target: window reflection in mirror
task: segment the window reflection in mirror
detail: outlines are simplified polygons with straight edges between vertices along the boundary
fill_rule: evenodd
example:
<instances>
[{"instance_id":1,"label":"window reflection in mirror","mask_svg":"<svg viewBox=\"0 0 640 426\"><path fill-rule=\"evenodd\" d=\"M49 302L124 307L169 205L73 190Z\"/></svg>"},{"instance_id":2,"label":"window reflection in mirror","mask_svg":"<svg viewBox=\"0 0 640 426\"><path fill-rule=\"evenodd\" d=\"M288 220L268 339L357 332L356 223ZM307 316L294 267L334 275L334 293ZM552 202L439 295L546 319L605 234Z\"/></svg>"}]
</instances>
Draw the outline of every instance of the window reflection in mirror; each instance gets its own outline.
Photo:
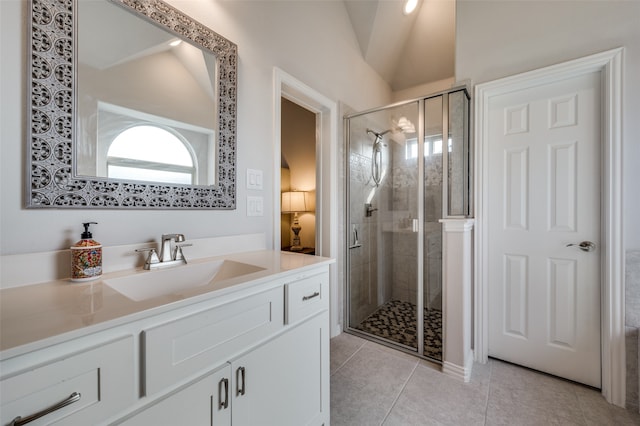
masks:
<instances>
[{"instance_id":1,"label":"window reflection in mirror","mask_svg":"<svg viewBox=\"0 0 640 426\"><path fill-rule=\"evenodd\" d=\"M196 184L196 170L192 153L187 142L169 130L152 124L131 127L118 134L110 145L107 152L107 177L112 178L152 181L161 181L182 184Z\"/></svg>"},{"instance_id":2,"label":"window reflection in mirror","mask_svg":"<svg viewBox=\"0 0 640 426\"><path fill-rule=\"evenodd\" d=\"M217 110L217 61L214 55L179 39L174 35L108 1L78 1L77 127L76 152L76 175L81 176L94 176L157 182L208 185L215 185ZM109 152L117 137L128 129L148 125L173 134L192 157L191 170L180 169L184 165L158 161L156 153L169 149L155 136L137 141L136 146L143 147L135 157L109 156ZM136 138L146 138L144 134L137 134Z\"/></svg>"}]
</instances>

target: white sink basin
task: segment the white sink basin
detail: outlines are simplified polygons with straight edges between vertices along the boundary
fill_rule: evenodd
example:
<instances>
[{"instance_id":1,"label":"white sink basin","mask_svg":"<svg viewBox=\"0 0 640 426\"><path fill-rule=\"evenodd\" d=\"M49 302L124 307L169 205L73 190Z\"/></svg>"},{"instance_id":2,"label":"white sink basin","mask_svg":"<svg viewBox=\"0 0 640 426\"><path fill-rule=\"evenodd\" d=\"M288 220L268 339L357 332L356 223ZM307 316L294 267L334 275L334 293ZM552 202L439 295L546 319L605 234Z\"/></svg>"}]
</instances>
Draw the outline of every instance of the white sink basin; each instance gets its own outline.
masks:
<instances>
[{"instance_id":1,"label":"white sink basin","mask_svg":"<svg viewBox=\"0 0 640 426\"><path fill-rule=\"evenodd\" d=\"M152 270L125 277L109 279L104 281L105 284L132 300L137 301L145 300L160 296L179 293L185 290L211 285L225 280L263 270L262 267L229 260L220 260L211 262L192 264L165 269Z\"/></svg>"}]
</instances>

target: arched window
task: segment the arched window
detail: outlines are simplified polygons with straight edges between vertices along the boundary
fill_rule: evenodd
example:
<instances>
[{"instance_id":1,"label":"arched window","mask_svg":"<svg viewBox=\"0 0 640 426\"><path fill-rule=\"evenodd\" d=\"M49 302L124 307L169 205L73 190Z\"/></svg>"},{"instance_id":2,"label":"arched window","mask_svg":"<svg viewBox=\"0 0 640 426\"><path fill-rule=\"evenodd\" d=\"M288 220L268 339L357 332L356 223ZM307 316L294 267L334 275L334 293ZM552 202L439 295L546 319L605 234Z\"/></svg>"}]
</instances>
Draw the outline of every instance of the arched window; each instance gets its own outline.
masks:
<instances>
[{"instance_id":1,"label":"arched window","mask_svg":"<svg viewBox=\"0 0 640 426\"><path fill-rule=\"evenodd\" d=\"M188 143L179 135L162 127L147 124L130 127L118 134L110 145L107 154L107 174L109 178L115 178L148 181L156 181L181 184L197 184L196 180L197 172L194 162L194 157Z\"/></svg>"}]
</instances>

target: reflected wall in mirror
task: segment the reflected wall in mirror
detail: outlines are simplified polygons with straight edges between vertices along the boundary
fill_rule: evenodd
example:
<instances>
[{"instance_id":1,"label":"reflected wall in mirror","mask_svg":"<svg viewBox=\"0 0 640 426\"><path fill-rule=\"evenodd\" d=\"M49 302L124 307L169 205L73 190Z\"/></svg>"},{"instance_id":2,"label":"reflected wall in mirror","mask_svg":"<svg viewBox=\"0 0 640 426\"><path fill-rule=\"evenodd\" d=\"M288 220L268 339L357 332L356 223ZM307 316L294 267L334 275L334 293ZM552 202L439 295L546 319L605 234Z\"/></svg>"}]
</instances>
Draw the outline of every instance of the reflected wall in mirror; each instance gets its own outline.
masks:
<instances>
[{"instance_id":1,"label":"reflected wall in mirror","mask_svg":"<svg viewBox=\"0 0 640 426\"><path fill-rule=\"evenodd\" d=\"M116 208L190 208L235 209L236 185L235 178L237 46L174 8L159 0L31 0L30 52L29 127L27 207Z\"/></svg>"}]
</instances>

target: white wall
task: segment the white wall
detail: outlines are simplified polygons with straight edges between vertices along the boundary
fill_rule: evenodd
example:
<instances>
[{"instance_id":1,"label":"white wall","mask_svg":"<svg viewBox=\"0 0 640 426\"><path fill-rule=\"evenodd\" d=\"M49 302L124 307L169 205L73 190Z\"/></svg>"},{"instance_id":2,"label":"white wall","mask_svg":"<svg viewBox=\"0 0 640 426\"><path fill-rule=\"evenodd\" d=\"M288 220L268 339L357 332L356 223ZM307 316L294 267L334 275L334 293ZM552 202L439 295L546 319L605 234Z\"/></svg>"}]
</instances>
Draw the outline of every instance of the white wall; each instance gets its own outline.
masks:
<instances>
[{"instance_id":1,"label":"white wall","mask_svg":"<svg viewBox=\"0 0 640 426\"><path fill-rule=\"evenodd\" d=\"M456 82L454 77L450 77L445 79L426 83L406 89L393 92L392 97L392 102L399 102L411 99L414 99L449 89L455 86Z\"/></svg>"},{"instance_id":2,"label":"white wall","mask_svg":"<svg viewBox=\"0 0 640 426\"><path fill-rule=\"evenodd\" d=\"M625 244L627 248L640 248L640 222L635 217L640 209L640 192L638 188L640 177L640 99L640 1L621 1L617 0L597 1L504 1L460 0L457 7L456 58L456 77L458 81L471 80L472 85L550 65L618 47L625 46L623 139L624 161L624 198L625 220L624 226Z\"/></svg>"},{"instance_id":3,"label":"white wall","mask_svg":"<svg viewBox=\"0 0 640 426\"><path fill-rule=\"evenodd\" d=\"M233 211L182 211L30 210L24 209L25 162L26 36L27 2L22 0L0 0L0 174L0 255L63 249L79 238L83 220L100 222L94 228L94 238L108 246L156 240L162 232L183 232L189 239L245 233L266 232L269 247L273 234L272 179L279 179L279 170L273 170L272 78L275 65L331 99L343 102L360 111L388 103L391 97L389 86L363 61L342 1L264 1L170 0L171 4L236 43L239 49L238 86L237 210ZM264 197L265 217L247 218L246 213L246 195L260 195ZM247 168L264 170L265 191L249 191L245 189Z\"/></svg>"}]
</instances>

